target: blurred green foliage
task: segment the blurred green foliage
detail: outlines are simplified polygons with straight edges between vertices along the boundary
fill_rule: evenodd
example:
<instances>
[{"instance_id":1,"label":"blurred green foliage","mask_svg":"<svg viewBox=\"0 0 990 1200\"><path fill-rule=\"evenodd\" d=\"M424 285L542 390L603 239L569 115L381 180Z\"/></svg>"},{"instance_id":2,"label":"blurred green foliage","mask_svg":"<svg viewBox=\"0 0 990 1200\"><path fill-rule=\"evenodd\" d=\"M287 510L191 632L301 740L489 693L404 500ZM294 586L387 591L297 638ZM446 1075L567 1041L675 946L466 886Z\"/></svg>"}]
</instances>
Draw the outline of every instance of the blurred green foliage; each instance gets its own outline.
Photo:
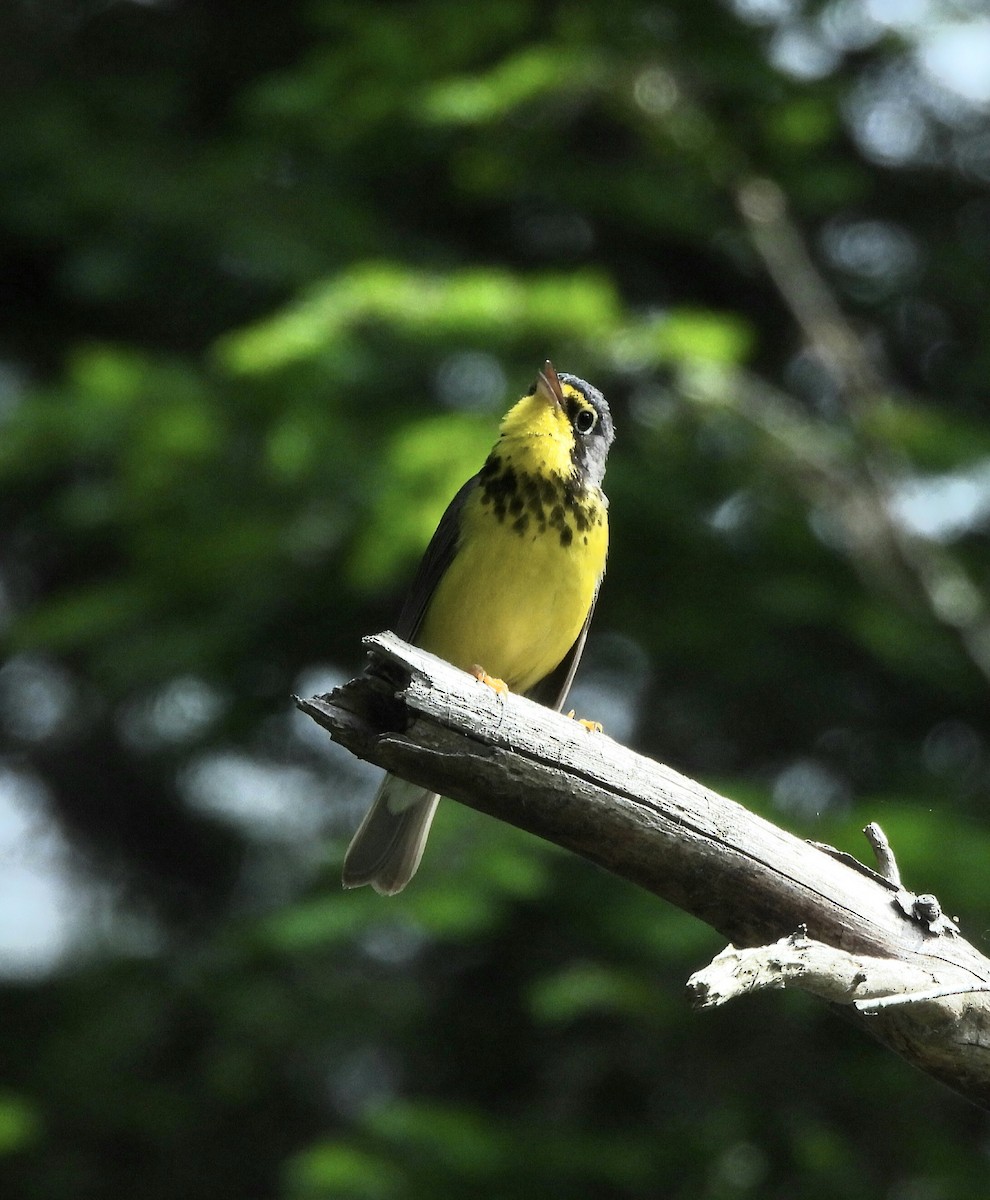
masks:
<instances>
[{"instance_id":1,"label":"blurred green foliage","mask_svg":"<svg viewBox=\"0 0 990 1200\"><path fill-rule=\"evenodd\" d=\"M615 1197L966 1200L986 1190L987 1118L800 997L764 997L703 1018L686 1011L683 980L721 947L711 930L556 850L447 803L416 883L396 901L339 892L339 860L375 779L291 712L290 693L324 690L361 666L360 637L393 621L408 574L449 498L489 448L500 416L546 356L604 388L619 427L607 482L614 528L610 564L580 682L582 706L634 743L809 837L861 854L864 822L884 824L910 886L937 892L977 946L988 937L986 674L973 639L988 592L986 255L990 242L987 106L927 65L938 36L968 19L963 9L933 3L916 23L861 0L459 5L451 1L163 4L54 2L12 4L1 16L0 379L0 839L10 879L0 887L0 1192L29 1200L209 1198ZM851 397L772 281L739 213L738 190L755 177L780 185L796 235L884 382L879 395ZM865 482L880 471L900 547L877 531ZM942 586L924 593L918 563Z\"/></svg>"}]
</instances>

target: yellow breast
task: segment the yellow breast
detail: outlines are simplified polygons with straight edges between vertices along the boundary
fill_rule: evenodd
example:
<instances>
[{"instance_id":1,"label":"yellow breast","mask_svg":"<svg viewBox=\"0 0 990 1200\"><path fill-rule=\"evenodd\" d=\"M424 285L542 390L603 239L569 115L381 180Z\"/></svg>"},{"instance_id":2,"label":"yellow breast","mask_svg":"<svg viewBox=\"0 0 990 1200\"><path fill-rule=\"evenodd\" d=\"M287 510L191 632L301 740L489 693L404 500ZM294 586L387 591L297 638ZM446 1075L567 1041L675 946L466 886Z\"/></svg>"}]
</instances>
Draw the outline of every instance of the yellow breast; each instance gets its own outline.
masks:
<instances>
[{"instance_id":1,"label":"yellow breast","mask_svg":"<svg viewBox=\"0 0 990 1200\"><path fill-rule=\"evenodd\" d=\"M560 663L580 633L605 568L608 541L607 502L598 488L581 490L557 476L524 469L532 464L508 458L490 460L462 513L460 539L457 550L430 603L416 642L466 671L477 664L518 692L527 692Z\"/></svg>"}]
</instances>

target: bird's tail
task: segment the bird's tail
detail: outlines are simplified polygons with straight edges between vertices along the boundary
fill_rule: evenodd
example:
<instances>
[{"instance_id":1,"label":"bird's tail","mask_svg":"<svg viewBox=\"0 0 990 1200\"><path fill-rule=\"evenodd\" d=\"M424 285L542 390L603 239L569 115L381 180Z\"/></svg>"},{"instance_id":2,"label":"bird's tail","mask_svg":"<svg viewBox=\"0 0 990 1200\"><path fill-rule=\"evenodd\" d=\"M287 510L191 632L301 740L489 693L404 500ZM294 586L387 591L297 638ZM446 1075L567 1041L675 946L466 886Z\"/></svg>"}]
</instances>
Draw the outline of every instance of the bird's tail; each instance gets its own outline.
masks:
<instances>
[{"instance_id":1,"label":"bird's tail","mask_svg":"<svg viewBox=\"0 0 990 1200\"><path fill-rule=\"evenodd\" d=\"M342 877L343 886L348 889L369 884L381 895L395 895L406 886L418 868L440 796L389 774L383 782L367 814L355 834L345 855Z\"/></svg>"}]
</instances>

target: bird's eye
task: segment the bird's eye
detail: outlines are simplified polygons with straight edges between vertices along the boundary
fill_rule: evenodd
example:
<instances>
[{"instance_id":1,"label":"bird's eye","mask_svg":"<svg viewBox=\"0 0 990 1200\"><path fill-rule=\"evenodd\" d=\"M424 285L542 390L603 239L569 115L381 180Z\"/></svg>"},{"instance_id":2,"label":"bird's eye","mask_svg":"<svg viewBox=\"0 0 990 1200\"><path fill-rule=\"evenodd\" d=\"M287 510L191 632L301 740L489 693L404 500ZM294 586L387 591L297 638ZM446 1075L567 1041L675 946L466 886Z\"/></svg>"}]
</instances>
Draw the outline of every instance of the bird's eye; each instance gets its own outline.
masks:
<instances>
[{"instance_id":1,"label":"bird's eye","mask_svg":"<svg viewBox=\"0 0 990 1200\"><path fill-rule=\"evenodd\" d=\"M581 409L576 415L574 421L575 429L582 434L587 434L593 429L597 423L597 414L591 409Z\"/></svg>"}]
</instances>

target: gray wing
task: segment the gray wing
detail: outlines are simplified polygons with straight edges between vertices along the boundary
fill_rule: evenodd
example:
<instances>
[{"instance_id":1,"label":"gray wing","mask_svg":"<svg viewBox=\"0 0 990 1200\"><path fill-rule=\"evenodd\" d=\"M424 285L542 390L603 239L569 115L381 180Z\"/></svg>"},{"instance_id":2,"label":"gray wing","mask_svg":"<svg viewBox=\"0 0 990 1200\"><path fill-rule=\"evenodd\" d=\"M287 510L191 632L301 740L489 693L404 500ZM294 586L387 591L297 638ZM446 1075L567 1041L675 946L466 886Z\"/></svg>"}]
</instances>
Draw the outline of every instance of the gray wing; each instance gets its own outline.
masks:
<instances>
[{"instance_id":1,"label":"gray wing","mask_svg":"<svg viewBox=\"0 0 990 1200\"><path fill-rule=\"evenodd\" d=\"M461 517L466 500L478 482L478 475L474 475L462 486L448 506L422 558L395 627L395 633L405 641L414 641L427 608L439 582L450 564L456 550L460 534Z\"/></svg>"},{"instance_id":2,"label":"gray wing","mask_svg":"<svg viewBox=\"0 0 990 1200\"><path fill-rule=\"evenodd\" d=\"M559 665L527 693L528 697L557 711L561 710L569 692L582 655L597 600L597 590L590 606L586 619L576 640Z\"/></svg>"},{"instance_id":3,"label":"gray wing","mask_svg":"<svg viewBox=\"0 0 990 1200\"><path fill-rule=\"evenodd\" d=\"M346 852L342 874L343 887L348 888L371 884L381 895L393 895L404 888L417 870L440 796L388 774ZM464 505L478 479L475 475L460 489L448 506L422 558L395 627L396 634L408 641L415 639L430 601L457 549Z\"/></svg>"}]
</instances>

